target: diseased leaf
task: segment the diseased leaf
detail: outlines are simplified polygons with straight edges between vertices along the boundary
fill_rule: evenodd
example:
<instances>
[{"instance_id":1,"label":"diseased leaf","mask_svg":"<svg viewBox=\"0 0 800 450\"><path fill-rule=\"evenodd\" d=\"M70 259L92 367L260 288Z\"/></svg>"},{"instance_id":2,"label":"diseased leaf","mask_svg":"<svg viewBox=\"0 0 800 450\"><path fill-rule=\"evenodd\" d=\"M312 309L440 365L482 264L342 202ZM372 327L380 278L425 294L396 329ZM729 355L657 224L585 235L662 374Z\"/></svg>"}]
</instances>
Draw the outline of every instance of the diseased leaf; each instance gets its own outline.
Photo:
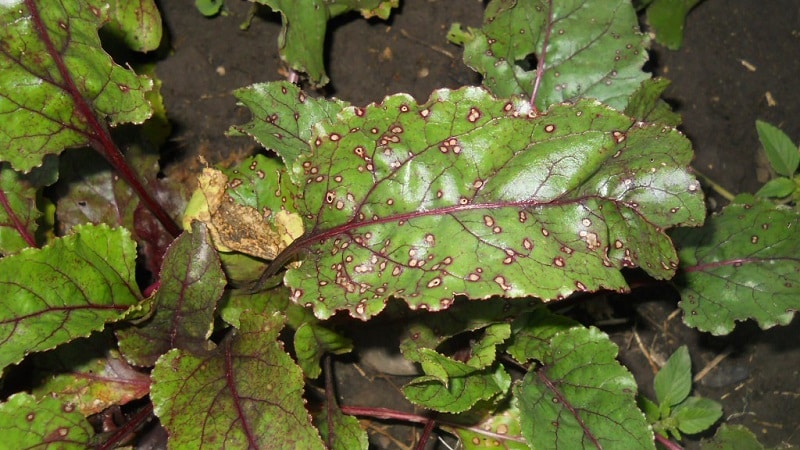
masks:
<instances>
[{"instance_id":1,"label":"diseased leaf","mask_svg":"<svg viewBox=\"0 0 800 450\"><path fill-rule=\"evenodd\" d=\"M506 392L511 385L511 378L502 366L482 368L477 368L444 356L431 349L420 349L418 361L426 375L416 378L402 388L403 393L411 402L429 409L450 413L458 413L466 411L481 400L492 400Z\"/></svg>"},{"instance_id":2,"label":"diseased leaf","mask_svg":"<svg viewBox=\"0 0 800 450\"><path fill-rule=\"evenodd\" d=\"M654 33L656 41L672 50L677 50L681 47L683 40L684 28L687 14L702 0L655 0L646 8L647 20Z\"/></svg>"},{"instance_id":3,"label":"diseased leaf","mask_svg":"<svg viewBox=\"0 0 800 450\"><path fill-rule=\"evenodd\" d=\"M161 355L174 348L179 348L198 351L214 346L208 340L211 334L217 302L222 295L225 280L218 257L210 243L206 227L195 221L191 233L184 233L169 247L160 274L160 285L154 296L155 313L144 323L117 331L120 349L127 360L138 366L152 366Z\"/></svg>"},{"instance_id":4,"label":"diseased leaf","mask_svg":"<svg viewBox=\"0 0 800 450\"><path fill-rule=\"evenodd\" d=\"M459 437L463 450L497 449L502 450L527 450L531 448L527 443L522 435L520 423L520 412L516 400L512 399L511 405L499 413L487 416L482 420L469 426L454 426L444 423L439 424L440 428Z\"/></svg>"},{"instance_id":5,"label":"diseased leaf","mask_svg":"<svg viewBox=\"0 0 800 450\"><path fill-rule=\"evenodd\" d=\"M653 123L658 123L675 127L683 123L680 114L673 112L670 107L661 97L663 93L670 84L670 80L663 78L653 78L644 80L636 91L630 97L624 111L626 115L630 116L642 121Z\"/></svg>"},{"instance_id":6,"label":"diseased leaf","mask_svg":"<svg viewBox=\"0 0 800 450\"><path fill-rule=\"evenodd\" d=\"M0 120L3 124L0 134L0 159L9 162L17 170L25 172L41 164L44 155L60 153L64 148L80 146L98 139L96 117L107 117L113 125L129 122L141 123L151 115L151 109L143 94L152 87L152 81L114 63L109 55L102 50L96 29L108 19L109 5L96 0L77 2L45 2L39 0L30 0L25 2L6 2L0 5L0 99Z\"/></svg>"},{"instance_id":7,"label":"diseased leaf","mask_svg":"<svg viewBox=\"0 0 800 450\"><path fill-rule=\"evenodd\" d=\"M682 403L676 406L672 416L677 422L677 428L682 432L686 434L695 434L706 430L712 426L722 415L722 406L717 402L709 399L697 397L689 397Z\"/></svg>"},{"instance_id":8,"label":"diseased leaf","mask_svg":"<svg viewBox=\"0 0 800 450\"><path fill-rule=\"evenodd\" d=\"M301 251L305 257L300 268L288 270L285 279L297 303L313 307L318 318L326 318L339 309L348 309L351 315L365 319L381 311L390 296L403 298L411 307L435 310L449 307L458 293L476 299L497 295L512 298L532 296L546 300L561 299L576 291L627 290L620 268L639 266L655 278L671 278L678 260L664 229L678 224L695 225L702 221L705 210L698 182L685 170L692 157L689 142L676 130L640 124L607 107L590 101L552 107L546 114L529 116L527 102L496 100L481 88L436 91L428 102L419 106L407 95L388 96L381 104L343 110L336 122L318 125L312 155L300 158L291 168L292 181L303 190L295 196L298 213L304 217L306 234L277 257L273 266L280 266Z\"/></svg>"},{"instance_id":9,"label":"diseased leaf","mask_svg":"<svg viewBox=\"0 0 800 450\"><path fill-rule=\"evenodd\" d=\"M37 221L42 215L37 206L37 193L40 188L53 184L58 178L57 162L52 158L47 158L43 166L35 169L25 175L15 171L6 163L0 163L0 255L7 255L15 253L25 248L37 245L36 238L38 226Z\"/></svg>"},{"instance_id":10,"label":"diseased leaf","mask_svg":"<svg viewBox=\"0 0 800 450\"><path fill-rule=\"evenodd\" d=\"M730 425L723 423L711 439L702 439L702 450L763 450L764 446L758 442L757 438L747 427L740 425Z\"/></svg>"},{"instance_id":11,"label":"diseased leaf","mask_svg":"<svg viewBox=\"0 0 800 450\"><path fill-rule=\"evenodd\" d=\"M168 444L173 448L289 448L320 449L324 447L316 430L312 426L302 398L304 384L301 370L283 350L281 343L275 342L284 320L280 315L266 315L248 313L240 315L241 327L237 333L226 337L215 351L201 355L194 355L187 351L174 349L160 358L152 374L153 382L151 394L156 414L169 434Z\"/></svg>"},{"instance_id":12,"label":"diseased leaf","mask_svg":"<svg viewBox=\"0 0 800 450\"><path fill-rule=\"evenodd\" d=\"M356 450L358 449L367 450L369 446L368 436L366 432L360 425L358 419L352 416L342 414L341 410L335 405L332 409L326 405L322 409L317 422L317 427L328 450ZM333 432L329 431L332 427Z\"/></svg>"},{"instance_id":13,"label":"diseased leaf","mask_svg":"<svg viewBox=\"0 0 800 450\"><path fill-rule=\"evenodd\" d=\"M104 30L108 31L123 42L131 49L138 52L146 52L156 50L161 42L163 31L161 16L154 0L141 0L137 1L119 0L112 0L110 4L110 22L105 25Z\"/></svg>"},{"instance_id":14,"label":"diseased leaf","mask_svg":"<svg viewBox=\"0 0 800 450\"><path fill-rule=\"evenodd\" d=\"M720 213L712 216L701 230L677 230L672 234L679 249L682 272L676 283L682 298L680 305L684 312L684 322L689 326L718 335L726 334L732 331L736 322L752 318L764 329L779 324L788 324L800 306L800 242L797 238L800 229L800 215L795 211L744 195L738 197Z\"/></svg>"},{"instance_id":15,"label":"diseased leaf","mask_svg":"<svg viewBox=\"0 0 800 450\"><path fill-rule=\"evenodd\" d=\"M512 0L493 0L486 8L482 28L461 32L460 39L464 41L464 63L485 77L482 83L500 98L520 94L529 98L536 89L535 102L538 109L545 110L551 105L580 98L595 98L617 109L624 109L629 97L649 75L641 70L647 58L646 37L640 33L636 13L628 1L618 0L516 1ZM537 71L542 74L537 83Z\"/></svg>"},{"instance_id":16,"label":"diseased leaf","mask_svg":"<svg viewBox=\"0 0 800 450\"><path fill-rule=\"evenodd\" d=\"M34 397L26 393L18 393L9 397L6 402L0 404L0 431L3 435L4 446L18 449L41 448L85 450L89 445L90 440L94 433L92 427L82 414L72 404L60 399L47 396L38 400Z\"/></svg>"},{"instance_id":17,"label":"diseased leaf","mask_svg":"<svg viewBox=\"0 0 800 450\"><path fill-rule=\"evenodd\" d=\"M780 175L787 177L792 177L800 164L800 150L782 130L766 122L758 120L756 124L759 139L764 149L772 168Z\"/></svg>"},{"instance_id":18,"label":"diseased leaf","mask_svg":"<svg viewBox=\"0 0 800 450\"><path fill-rule=\"evenodd\" d=\"M286 82L256 84L234 91L234 96L251 111L254 120L244 125L233 126L228 133L240 132L251 136L261 145L276 152L288 166L293 164L300 155L310 154L311 148L310 143L313 125L327 119L334 119L339 112L349 104L340 100L319 99L310 97L294 84Z\"/></svg>"},{"instance_id":19,"label":"diseased leaf","mask_svg":"<svg viewBox=\"0 0 800 450\"><path fill-rule=\"evenodd\" d=\"M358 10L366 18L377 16L386 20L392 7L397 7L400 0L253 0L281 13L283 25L278 43L281 57L293 70L307 73L312 84L317 87L327 84L329 80L325 72L323 59L324 43L328 19L348 11Z\"/></svg>"},{"instance_id":20,"label":"diseased leaf","mask_svg":"<svg viewBox=\"0 0 800 450\"><path fill-rule=\"evenodd\" d=\"M114 348L113 337L108 333L101 334L95 333L88 339L80 339L61 346L50 352L35 355L31 358L36 380L32 393L41 398L54 394L63 401L73 405L85 416L99 413L113 405L124 405L133 400L141 398L148 394L150 389L150 379L149 374L138 371L129 365Z\"/></svg>"},{"instance_id":21,"label":"diseased leaf","mask_svg":"<svg viewBox=\"0 0 800 450\"><path fill-rule=\"evenodd\" d=\"M635 400L637 385L632 375L615 360L618 349L605 334L594 328L583 328L577 327L556 334L550 340L553 352L541 362L542 366L526 374L521 383L515 385L514 392L518 398L521 416L522 433L529 443L536 443L536 448L547 449L565 448L644 449L654 449L653 434L642 413L637 407Z\"/></svg>"},{"instance_id":22,"label":"diseased leaf","mask_svg":"<svg viewBox=\"0 0 800 450\"><path fill-rule=\"evenodd\" d=\"M674 406L684 401L688 396L691 391L692 384L691 369L691 360L689 354L688 349L685 345L680 347L672 354L667 362L656 375L654 381L654 389L658 400L660 404L670 407Z\"/></svg>"},{"instance_id":23,"label":"diseased leaf","mask_svg":"<svg viewBox=\"0 0 800 450\"><path fill-rule=\"evenodd\" d=\"M319 323L311 311L290 301L288 289L283 286L275 288L255 293L244 293L239 290L226 291L220 303L220 315L224 321L239 329L240 325L240 317L244 311L270 315L280 311L286 318L286 325L295 330L305 323Z\"/></svg>"},{"instance_id":24,"label":"diseased leaf","mask_svg":"<svg viewBox=\"0 0 800 450\"><path fill-rule=\"evenodd\" d=\"M135 246L126 229L111 229L103 226L78 226L73 229L73 234L57 240L43 249L26 249L15 255L0 259L0 296L3 300L0 309L0 340L3 350L0 354L0 369L21 361L26 354L50 349L101 329L107 323L119 320L128 308L139 301L140 295L135 279Z\"/></svg>"},{"instance_id":25,"label":"diseased leaf","mask_svg":"<svg viewBox=\"0 0 800 450\"><path fill-rule=\"evenodd\" d=\"M539 307L532 311L519 316L512 324L512 335L506 351L521 364L526 364L533 359L541 361L548 357L552 351L549 341L555 334L579 325L577 321L555 313L544 307Z\"/></svg>"},{"instance_id":26,"label":"diseased leaf","mask_svg":"<svg viewBox=\"0 0 800 450\"><path fill-rule=\"evenodd\" d=\"M303 323L296 331L294 338L294 347L297 357L298 363L303 370L305 376L311 379L316 379L321 373L320 360L324 354L328 353L337 354L343 354L351 352L353 347L351 340L327 328L316 323Z\"/></svg>"}]
</instances>

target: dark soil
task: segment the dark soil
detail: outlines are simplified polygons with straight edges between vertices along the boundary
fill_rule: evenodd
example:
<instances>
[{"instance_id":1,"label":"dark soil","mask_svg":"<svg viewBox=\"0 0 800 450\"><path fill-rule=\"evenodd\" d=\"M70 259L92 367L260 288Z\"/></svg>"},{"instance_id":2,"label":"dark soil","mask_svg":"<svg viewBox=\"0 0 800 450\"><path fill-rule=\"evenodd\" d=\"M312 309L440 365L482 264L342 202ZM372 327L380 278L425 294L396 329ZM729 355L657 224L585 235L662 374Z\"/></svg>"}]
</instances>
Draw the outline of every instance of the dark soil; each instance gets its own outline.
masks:
<instances>
[{"instance_id":1,"label":"dark soil","mask_svg":"<svg viewBox=\"0 0 800 450\"><path fill-rule=\"evenodd\" d=\"M759 145L754 123L759 118L779 126L796 141L800 140L800 7L798 0L706 0L690 14L683 48L675 53L656 46L651 63L653 71L674 81L665 96L683 116L682 131L692 139L697 155L694 166L733 193L756 191L760 185L756 175ZM676 311L677 299L660 293L665 289L641 289L630 296L609 299L611 316L625 320L614 328L603 327L621 347L621 359L638 378L644 392L652 395L653 366L663 362L678 346L688 343L697 374L718 355L727 355L696 384L695 394L722 401L726 423L747 425L766 446L800 445L800 333L800 324L763 331L746 322L728 337L713 337L685 327ZM175 126L166 172L189 179L201 154L211 163L232 162L259 149L250 138L227 138L224 133L230 125L248 122L250 112L237 106L231 92L252 83L283 79L277 48L280 17L260 8L248 31L239 30L252 6L247 1L227 0L226 14L212 19L203 18L189 2L160 2L170 35L172 51L158 66L168 113ZM478 27L482 18L482 0L404 0L389 22L349 16L335 20L329 28L328 71L333 83L324 92L360 105L379 100L391 93L406 92L423 101L436 88L479 83L478 77L461 63L461 48L446 43L446 32L452 22ZM342 366L337 372L343 404L395 407L402 379L378 377L369 382L375 371L364 365L361 373ZM417 427L387 428L382 423L369 425L376 448L412 448ZM713 192L709 195L712 208L726 202ZM597 312L583 313L589 323L598 317Z\"/></svg>"}]
</instances>

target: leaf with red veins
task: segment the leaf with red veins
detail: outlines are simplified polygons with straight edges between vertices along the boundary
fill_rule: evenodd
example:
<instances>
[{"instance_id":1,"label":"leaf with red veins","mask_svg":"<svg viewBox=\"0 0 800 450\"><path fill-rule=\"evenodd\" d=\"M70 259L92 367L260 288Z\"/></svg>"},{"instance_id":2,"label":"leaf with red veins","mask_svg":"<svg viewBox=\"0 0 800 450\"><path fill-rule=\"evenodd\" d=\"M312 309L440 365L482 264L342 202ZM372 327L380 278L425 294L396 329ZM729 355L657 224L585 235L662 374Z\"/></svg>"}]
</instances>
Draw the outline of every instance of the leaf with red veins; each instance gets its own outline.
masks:
<instances>
[{"instance_id":1,"label":"leaf with red veins","mask_svg":"<svg viewBox=\"0 0 800 450\"><path fill-rule=\"evenodd\" d=\"M152 88L152 81L118 65L102 49L97 29L108 20L109 5L100 1L45 2L41 0L21 0L1 3L0 8L0 134L0 160L7 161L17 170L25 172L41 164L44 155L60 153L64 148L92 144L108 148L112 147L100 118L107 118L112 125L130 122L141 123L151 115L151 108L144 93Z\"/></svg>"},{"instance_id":2,"label":"leaf with red veins","mask_svg":"<svg viewBox=\"0 0 800 450\"><path fill-rule=\"evenodd\" d=\"M198 351L205 351L214 346L208 339L211 334L217 302L221 297L226 283L218 255L211 244L206 227L198 222L194 222L191 233L185 232L168 248L160 274L160 285L154 296L155 313L142 324L117 331L120 350L128 361L137 366L153 366L160 355L175 347Z\"/></svg>"},{"instance_id":3,"label":"leaf with red veins","mask_svg":"<svg viewBox=\"0 0 800 450\"><path fill-rule=\"evenodd\" d=\"M216 350L201 355L182 350L172 350L159 359L152 374L153 382L151 393L156 413L169 435L168 444L173 448L285 448L320 449L325 448L317 431L312 425L302 397L304 389L302 372L276 339L285 319L280 315L262 315L255 312L241 315L241 327L236 333L225 338Z\"/></svg>"},{"instance_id":4,"label":"leaf with red veins","mask_svg":"<svg viewBox=\"0 0 800 450\"><path fill-rule=\"evenodd\" d=\"M37 207L36 202L37 193L40 188L54 183L58 177L57 165L54 159L48 158L43 166L32 171L28 174L21 174L15 171L6 163L0 163L0 254L6 255L15 253L24 248L38 246L35 237L37 230L37 221L42 214Z\"/></svg>"},{"instance_id":5,"label":"leaf with red veins","mask_svg":"<svg viewBox=\"0 0 800 450\"><path fill-rule=\"evenodd\" d=\"M61 399L48 396L38 400L34 397L26 393L18 393L11 396L4 402L0 404L0 432L3 436L3 445L9 448L21 449L40 448L55 448L69 450L79 450L91 447L90 440L94 433L91 425L74 405Z\"/></svg>"},{"instance_id":6,"label":"leaf with red veins","mask_svg":"<svg viewBox=\"0 0 800 450\"><path fill-rule=\"evenodd\" d=\"M92 335L87 341L82 339L59 347L55 350L34 356L32 364L34 368L35 378L33 394L41 397L53 394L75 406L85 416L99 413L113 405L123 405L133 400L141 398L149 393L151 383L149 374L137 370L129 365L113 347L113 336L109 333Z\"/></svg>"},{"instance_id":7,"label":"leaf with red veins","mask_svg":"<svg viewBox=\"0 0 800 450\"><path fill-rule=\"evenodd\" d=\"M3 300L0 310L0 340L3 350L0 354L0 368L19 362L29 353L48 350L101 329L108 323L119 320L126 311L141 299L135 279L135 246L128 231L122 228L112 229L102 225L74 227L72 235L61 238L41 249L26 249L15 255L0 259L0 296Z\"/></svg>"},{"instance_id":8,"label":"leaf with red veins","mask_svg":"<svg viewBox=\"0 0 800 450\"><path fill-rule=\"evenodd\" d=\"M673 236L679 248L682 272L676 283L681 295L680 307L684 312L684 322L688 325L716 335L729 334L737 322L753 318L763 330L776 325L788 325L800 308L800 242L797 238L800 227L800 214L795 210L759 200L749 195L741 195L721 212L710 217L707 224L700 230L676 230Z\"/></svg>"},{"instance_id":9,"label":"leaf with red veins","mask_svg":"<svg viewBox=\"0 0 800 450\"><path fill-rule=\"evenodd\" d=\"M593 100L555 106L543 114L532 114L526 101L496 99L481 88L436 91L427 103L419 105L407 95L396 95L364 108L346 108L335 121L317 124L312 154L298 159L288 170L300 192L296 199L297 211L304 219L306 233L273 261L270 272L299 256L303 264L286 272L285 280L296 303L313 307L318 318L327 318L339 309L363 320L381 311L390 296L402 298L413 308L437 310L449 307L457 294L480 300L494 295L510 298L537 297L546 301L564 298L576 291L628 290L620 269L638 266L659 280L672 277L679 261L665 228L701 224L705 213L700 185L687 170L693 154L688 140L673 128L642 124Z\"/></svg>"}]
</instances>

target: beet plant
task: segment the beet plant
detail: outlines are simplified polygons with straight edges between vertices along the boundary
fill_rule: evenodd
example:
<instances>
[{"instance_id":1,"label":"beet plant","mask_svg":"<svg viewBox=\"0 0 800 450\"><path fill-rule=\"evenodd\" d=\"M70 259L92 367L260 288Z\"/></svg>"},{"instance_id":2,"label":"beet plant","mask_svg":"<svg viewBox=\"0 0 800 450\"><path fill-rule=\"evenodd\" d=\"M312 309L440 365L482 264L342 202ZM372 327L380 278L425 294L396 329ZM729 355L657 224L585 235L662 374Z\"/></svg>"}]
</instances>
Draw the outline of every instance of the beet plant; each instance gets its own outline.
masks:
<instances>
[{"instance_id":1,"label":"beet plant","mask_svg":"<svg viewBox=\"0 0 800 450\"><path fill-rule=\"evenodd\" d=\"M4 401L0 406L0 426L12 447L105 448L157 440L161 429L170 448L367 448L367 434L355 417L424 424L421 449L435 427L461 448L654 448L710 428L722 414L716 402L691 396L689 353L681 349L656 377L656 401L638 397L635 378L616 359L618 347L602 332L552 310L567 298L589 303L605 292L629 293L631 274L643 274L679 291L686 325L715 334L731 333L737 321L753 319L763 328L789 323L798 306L797 211L751 196L740 196L720 213L706 218L703 192L691 169L692 144L675 128L681 119L659 98L668 82L643 72L648 42L639 29L635 10L627 1L489 1L481 28L451 27L450 40L464 47L464 62L483 76L483 85L436 90L425 101L400 93L366 106L314 96L289 82L259 83L234 92L253 117L249 123L232 125L230 133L250 135L267 150L229 167L205 168L190 199L174 181L160 178L155 147L163 143L165 117L150 69L118 65L100 44L119 41L139 52L154 50L161 40L161 20L153 2L9 0L0 3L2 34L0 60L0 302ZM404 323L399 350L418 372L401 390L407 399L428 413L417 414L340 402L335 393L332 356L358 351L349 332L377 316ZM349 10L386 18L397 1L262 1L285 18L280 44L285 64L317 86L327 83L322 56L326 21ZM746 430L723 427L713 445L751 438ZM791 179L797 166L793 147L781 157L795 162L779 174Z\"/></svg>"}]
</instances>

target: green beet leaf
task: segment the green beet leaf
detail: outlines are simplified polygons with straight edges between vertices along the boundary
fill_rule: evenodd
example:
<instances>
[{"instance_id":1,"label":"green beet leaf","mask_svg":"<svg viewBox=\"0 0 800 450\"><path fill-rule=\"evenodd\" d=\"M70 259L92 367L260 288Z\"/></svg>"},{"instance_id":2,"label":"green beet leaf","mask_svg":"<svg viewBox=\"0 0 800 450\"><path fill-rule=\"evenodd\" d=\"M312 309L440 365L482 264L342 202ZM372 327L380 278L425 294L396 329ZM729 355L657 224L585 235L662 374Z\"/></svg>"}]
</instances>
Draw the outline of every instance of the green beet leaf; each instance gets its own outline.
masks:
<instances>
[{"instance_id":1,"label":"green beet leaf","mask_svg":"<svg viewBox=\"0 0 800 450\"><path fill-rule=\"evenodd\" d=\"M103 328L106 323L117 321L129 308L141 299L135 279L136 248L126 229L110 229L104 226L76 226L71 234L41 249L26 249L15 255L0 259L0 297L3 301L0 311L0 340L4 349L0 354L0 368L19 362L26 354L50 349Z\"/></svg>"},{"instance_id":2,"label":"green beet leaf","mask_svg":"<svg viewBox=\"0 0 800 450\"><path fill-rule=\"evenodd\" d=\"M160 358L152 374L153 382L151 394L156 414L169 434L168 444L173 448L215 449L220 448L284 448L321 449L325 447L312 425L302 397L304 386L302 373L276 339L283 325L284 317L246 312L240 316L241 327L236 334L226 337L214 351L201 355L178 349L172 350Z\"/></svg>"},{"instance_id":3,"label":"green beet leaf","mask_svg":"<svg viewBox=\"0 0 800 450\"><path fill-rule=\"evenodd\" d=\"M14 169L25 172L41 164L44 155L60 153L64 148L79 146L98 140L96 117L107 117L113 125L128 122L141 123L151 115L151 108L144 93L152 88L152 81L116 64L101 48L97 28L108 20L109 5L96 0L81 2L48 2L32 0L24 2L6 2L0 5L0 41L4 50L0 53L0 112L3 118L3 129L0 135L0 159L11 163Z\"/></svg>"},{"instance_id":4,"label":"green beet leaf","mask_svg":"<svg viewBox=\"0 0 800 450\"><path fill-rule=\"evenodd\" d=\"M133 2L126 0L112 0L110 4L110 22L104 26L104 30L108 31L133 50L139 52L146 52L156 50L161 42L163 31L161 15L154 0L144 0Z\"/></svg>"},{"instance_id":5,"label":"green beet leaf","mask_svg":"<svg viewBox=\"0 0 800 450\"><path fill-rule=\"evenodd\" d=\"M677 50L681 47L683 40L684 28L687 14L702 0L654 0L647 8L646 12L647 16L647 21L651 28L655 36L656 41L672 50Z\"/></svg>"},{"instance_id":6,"label":"green beet leaf","mask_svg":"<svg viewBox=\"0 0 800 450\"><path fill-rule=\"evenodd\" d=\"M682 117L677 113L673 112L670 106L660 97L670 84L670 80L663 78L651 78L643 81L637 90L632 93L624 110L625 114L645 122L665 124L671 126L679 126L682 122Z\"/></svg>"},{"instance_id":7,"label":"green beet leaf","mask_svg":"<svg viewBox=\"0 0 800 450\"><path fill-rule=\"evenodd\" d=\"M688 349L685 345L679 348L672 354L667 362L656 375L654 381L654 387L657 398L660 404L665 405L670 408L684 401L688 396L691 390L692 383L691 370L691 362Z\"/></svg>"},{"instance_id":8,"label":"green beet leaf","mask_svg":"<svg viewBox=\"0 0 800 450\"><path fill-rule=\"evenodd\" d=\"M174 348L202 350L212 345L208 340L212 331L217 302L221 297L226 283L218 256L210 242L206 228L198 222L194 222L191 233L184 233L168 248L160 274L160 285L154 296L155 313L144 323L117 331L120 349L128 361L139 366L152 366L161 355Z\"/></svg>"},{"instance_id":9,"label":"green beet leaf","mask_svg":"<svg viewBox=\"0 0 800 450\"><path fill-rule=\"evenodd\" d=\"M317 87L327 84L329 80L325 71L323 59L324 43L328 20L347 11L357 10L366 18L377 16L386 20L392 7L398 6L400 0L254 0L268 6L282 15L283 26L279 39L279 49L281 57L293 70L307 73L312 84Z\"/></svg>"},{"instance_id":10,"label":"green beet leaf","mask_svg":"<svg viewBox=\"0 0 800 450\"><path fill-rule=\"evenodd\" d=\"M298 363L307 377L313 379L317 378L321 373L321 368L319 363L323 355L327 353L334 354L343 354L352 351L352 341L349 339L331 330L316 323L304 323L296 331L294 338L294 347L297 355Z\"/></svg>"},{"instance_id":11,"label":"green beet leaf","mask_svg":"<svg viewBox=\"0 0 800 450\"><path fill-rule=\"evenodd\" d=\"M311 153L310 142L313 125L326 119L333 119L348 104L340 100L317 99L309 96L292 83L283 82L256 84L234 91L234 96L251 111L254 120L246 124L232 127L229 133L233 134L237 132L249 135L266 148L271 149L278 153L287 165L291 165L299 156Z\"/></svg>"},{"instance_id":12,"label":"green beet leaf","mask_svg":"<svg viewBox=\"0 0 800 450\"><path fill-rule=\"evenodd\" d=\"M355 450L360 449L365 450L369 448L368 436L365 430L361 426L357 418L342 414L341 410L336 405L330 406L326 402L319 416L316 421L318 430L326 444L327 450Z\"/></svg>"},{"instance_id":13,"label":"green beet leaf","mask_svg":"<svg viewBox=\"0 0 800 450\"><path fill-rule=\"evenodd\" d=\"M449 307L458 293L473 298L534 296L546 300L561 299L576 291L627 290L620 268L639 266L655 278L671 278L679 260L664 229L678 225L695 225L703 221L704 205L698 182L685 170L693 155L688 141L672 128L642 124L592 100L552 107L546 114L529 114L529 103L519 100L497 100L481 88L436 91L428 102L419 106L409 96L400 94L364 108L346 108L335 122L318 125L311 155L298 158L289 173L302 192L292 193L307 233L274 260L271 271L302 254L302 266L289 270L284 278L296 303L313 307L318 318L328 318L335 310L348 309L351 315L365 319L382 310L389 296L401 297L413 308L437 310Z\"/></svg>"},{"instance_id":14,"label":"green beet leaf","mask_svg":"<svg viewBox=\"0 0 800 450\"><path fill-rule=\"evenodd\" d=\"M43 166L35 169L27 174L22 174L15 171L6 163L0 163L0 255L6 255L18 252L24 248L37 246L36 237L38 228L37 221L42 215L37 206L37 194L41 188L54 183L58 177L57 165L55 159L47 158Z\"/></svg>"},{"instance_id":15,"label":"green beet leaf","mask_svg":"<svg viewBox=\"0 0 800 450\"><path fill-rule=\"evenodd\" d=\"M575 321L562 315L553 313L545 307L539 307L533 311L519 316L512 324L512 336L506 351L521 364L527 364L531 359L544 360L551 352L549 341L556 333L567 330L579 324Z\"/></svg>"},{"instance_id":16,"label":"green beet leaf","mask_svg":"<svg viewBox=\"0 0 800 450\"><path fill-rule=\"evenodd\" d=\"M122 405L145 396L150 392L150 376L129 365L114 347L113 335L109 332L93 334L90 338L77 340L61 346L51 351L33 355L31 359L35 377L33 393L39 397L55 395L73 405L85 416L99 413L114 405Z\"/></svg>"},{"instance_id":17,"label":"green beet leaf","mask_svg":"<svg viewBox=\"0 0 800 450\"><path fill-rule=\"evenodd\" d=\"M754 319L762 329L779 324L788 324L800 306L800 242L797 238L800 225L800 215L794 210L758 200L748 195L739 197L720 213L712 216L701 230L677 230L673 235L679 250L683 275L675 279L682 298L680 305L684 312L684 322L689 326L718 335L730 333L738 320Z\"/></svg>"},{"instance_id":18,"label":"green beet leaf","mask_svg":"<svg viewBox=\"0 0 800 450\"><path fill-rule=\"evenodd\" d=\"M90 446L90 440L94 433L92 427L75 405L60 399L47 396L39 400L27 393L18 393L9 397L6 402L0 404L0 431L3 435L3 445L9 448L23 449L36 448L48 448L70 450L83 450Z\"/></svg>"},{"instance_id":19,"label":"green beet leaf","mask_svg":"<svg viewBox=\"0 0 800 450\"><path fill-rule=\"evenodd\" d=\"M758 120L756 124L759 139L764 149L772 168L780 175L787 177L793 177L795 172L800 164L800 150L782 130L766 122Z\"/></svg>"},{"instance_id":20,"label":"green beet leaf","mask_svg":"<svg viewBox=\"0 0 800 450\"><path fill-rule=\"evenodd\" d=\"M512 399L510 405L501 412L489 415L476 423L472 423L456 426L457 422L461 422L460 417L456 418L456 423L443 422L438 423L440 428L459 437L463 450L482 450L486 449L509 450L529 450L530 448L522 434L520 423L520 413L516 399Z\"/></svg>"},{"instance_id":21,"label":"green beet leaf","mask_svg":"<svg viewBox=\"0 0 800 450\"><path fill-rule=\"evenodd\" d=\"M624 109L628 98L649 75L641 70L647 58L645 36L640 33L635 11L627 0L558 0L547 2L527 1L493 0L486 8L483 25L480 29L451 33L464 42L464 63L484 76L483 84L499 97L522 94L529 98L535 92L535 104L542 111L554 104L579 98L595 98L617 109Z\"/></svg>"},{"instance_id":22,"label":"green beet leaf","mask_svg":"<svg viewBox=\"0 0 800 450\"><path fill-rule=\"evenodd\" d=\"M541 361L542 366L528 373L513 390L520 406L522 433L529 443L535 443L536 448L547 449L567 448L642 449L654 449L653 434L635 400L637 385L632 375L616 361L617 348L605 334L594 328L588 329L577 327L556 334L549 340L553 353Z\"/></svg>"}]
</instances>

